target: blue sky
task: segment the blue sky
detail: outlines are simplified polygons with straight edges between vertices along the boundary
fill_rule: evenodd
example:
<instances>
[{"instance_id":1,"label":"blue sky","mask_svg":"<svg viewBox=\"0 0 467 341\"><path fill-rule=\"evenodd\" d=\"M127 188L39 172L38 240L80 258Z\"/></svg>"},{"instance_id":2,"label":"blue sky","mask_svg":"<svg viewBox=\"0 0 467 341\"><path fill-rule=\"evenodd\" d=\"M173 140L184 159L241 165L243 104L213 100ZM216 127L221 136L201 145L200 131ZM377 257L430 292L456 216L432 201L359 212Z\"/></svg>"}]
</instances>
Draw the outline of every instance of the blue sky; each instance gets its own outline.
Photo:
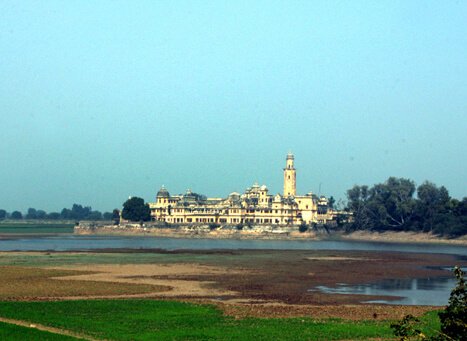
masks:
<instances>
[{"instance_id":1,"label":"blue sky","mask_svg":"<svg viewBox=\"0 0 467 341\"><path fill-rule=\"evenodd\" d=\"M282 192L282 168L289 149L296 155L298 191L304 193L311 191L340 198L355 184L375 184L393 176L411 178L418 184L427 179L448 188L453 197L467 196L467 2L460 1L75 1L1 1L0 6L0 121L1 133L0 208L26 210L29 206L54 212L78 202L103 211L120 206L130 194L152 200L162 183L174 194L190 189L211 196L224 196L233 191L241 192L255 181L266 184L273 193Z\"/></svg>"}]
</instances>

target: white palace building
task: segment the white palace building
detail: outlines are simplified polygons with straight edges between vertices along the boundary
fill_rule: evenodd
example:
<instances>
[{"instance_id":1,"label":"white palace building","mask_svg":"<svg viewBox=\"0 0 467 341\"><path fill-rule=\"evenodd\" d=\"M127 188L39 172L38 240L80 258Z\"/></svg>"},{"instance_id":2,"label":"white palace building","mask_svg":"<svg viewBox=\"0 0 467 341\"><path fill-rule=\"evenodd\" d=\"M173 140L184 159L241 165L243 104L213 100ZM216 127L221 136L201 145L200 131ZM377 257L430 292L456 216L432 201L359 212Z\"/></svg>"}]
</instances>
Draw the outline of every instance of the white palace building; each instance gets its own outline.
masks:
<instances>
[{"instance_id":1,"label":"white palace building","mask_svg":"<svg viewBox=\"0 0 467 341\"><path fill-rule=\"evenodd\" d=\"M158 191L155 202L149 203L152 220L162 222L177 224L204 224L237 225L241 224L256 225L264 224L271 225L296 225L316 223L323 224L334 220L337 212L328 207L328 201L324 196L318 197L310 192L304 195L296 195L296 170L294 166L294 155L289 153L286 158L286 164L284 170L284 179L283 194L270 195L265 185L260 186L256 183L242 194L235 192L231 193L227 198L210 198L194 193L189 190L184 194L171 196L164 186Z\"/></svg>"}]
</instances>

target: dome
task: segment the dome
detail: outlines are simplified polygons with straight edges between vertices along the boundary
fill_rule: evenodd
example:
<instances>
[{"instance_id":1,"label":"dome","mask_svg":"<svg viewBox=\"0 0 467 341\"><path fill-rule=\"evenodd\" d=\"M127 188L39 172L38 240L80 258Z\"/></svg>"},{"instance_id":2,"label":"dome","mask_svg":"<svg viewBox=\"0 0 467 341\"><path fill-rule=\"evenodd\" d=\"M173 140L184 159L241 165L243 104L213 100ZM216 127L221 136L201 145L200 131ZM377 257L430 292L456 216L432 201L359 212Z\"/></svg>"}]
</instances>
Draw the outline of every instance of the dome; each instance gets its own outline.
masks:
<instances>
[{"instance_id":1,"label":"dome","mask_svg":"<svg viewBox=\"0 0 467 341\"><path fill-rule=\"evenodd\" d=\"M268 189L266 185L262 185L260 189L263 191L267 191Z\"/></svg>"},{"instance_id":2,"label":"dome","mask_svg":"<svg viewBox=\"0 0 467 341\"><path fill-rule=\"evenodd\" d=\"M163 186L162 186L160 190L157 193L157 197L160 198L169 198L170 196L170 195L167 189Z\"/></svg>"}]
</instances>

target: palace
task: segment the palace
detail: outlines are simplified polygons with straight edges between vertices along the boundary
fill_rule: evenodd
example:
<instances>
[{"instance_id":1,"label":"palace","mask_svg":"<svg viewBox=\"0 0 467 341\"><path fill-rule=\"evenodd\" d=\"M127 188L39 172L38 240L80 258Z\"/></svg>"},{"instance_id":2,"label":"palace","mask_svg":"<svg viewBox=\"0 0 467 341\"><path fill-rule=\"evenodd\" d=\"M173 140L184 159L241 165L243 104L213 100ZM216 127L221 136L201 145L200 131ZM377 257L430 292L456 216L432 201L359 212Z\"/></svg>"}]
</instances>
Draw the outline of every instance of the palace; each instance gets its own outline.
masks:
<instances>
[{"instance_id":1,"label":"palace","mask_svg":"<svg viewBox=\"0 0 467 341\"><path fill-rule=\"evenodd\" d=\"M246 224L255 225L259 224L274 225L295 225L317 223L326 223L333 220L336 212L328 207L328 201L324 196L318 197L310 192L305 195L296 195L296 170L294 166L294 157L290 152L286 158L286 164L284 170L284 181L283 194L270 195L265 185L260 186L256 183L242 194L235 192L231 193L227 198L208 198L202 195L188 191L184 194L172 196L164 186L158 191L155 202L149 204L152 220L178 224L196 224L211 223L223 225L233 225Z\"/></svg>"}]
</instances>

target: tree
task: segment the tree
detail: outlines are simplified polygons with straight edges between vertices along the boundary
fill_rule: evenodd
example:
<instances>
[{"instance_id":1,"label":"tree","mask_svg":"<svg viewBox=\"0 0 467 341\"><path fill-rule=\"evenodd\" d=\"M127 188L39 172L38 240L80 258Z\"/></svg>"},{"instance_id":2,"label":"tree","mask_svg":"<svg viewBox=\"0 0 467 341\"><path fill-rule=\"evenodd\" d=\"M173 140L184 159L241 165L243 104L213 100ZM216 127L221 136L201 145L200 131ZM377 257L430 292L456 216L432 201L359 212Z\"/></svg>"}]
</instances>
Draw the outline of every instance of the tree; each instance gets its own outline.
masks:
<instances>
[{"instance_id":1,"label":"tree","mask_svg":"<svg viewBox=\"0 0 467 341\"><path fill-rule=\"evenodd\" d=\"M58 220L63 216L60 213L56 212L50 212L52 213L48 213L46 217L48 219L54 220Z\"/></svg>"},{"instance_id":2,"label":"tree","mask_svg":"<svg viewBox=\"0 0 467 341\"><path fill-rule=\"evenodd\" d=\"M47 213L43 210L37 210L36 213L36 219L45 219L47 215Z\"/></svg>"},{"instance_id":3,"label":"tree","mask_svg":"<svg viewBox=\"0 0 467 341\"><path fill-rule=\"evenodd\" d=\"M454 273L457 279L457 285L451 292L448 305L445 310L439 313L441 324L441 332L448 336L450 340L467 340L467 290L464 278L464 273L457 265L454 269Z\"/></svg>"},{"instance_id":4,"label":"tree","mask_svg":"<svg viewBox=\"0 0 467 341\"><path fill-rule=\"evenodd\" d=\"M355 186L347 192L348 202L348 209L353 212L354 218L353 229L365 229L384 230L388 229L405 230L410 224L410 220L413 214L415 203L413 196L415 189L415 184L409 179L390 177L386 182L377 184L370 188L367 186Z\"/></svg>"},{"instance_id":5,"label":"tree","mask_svg":"<svg viewBox=\"0 0 467 341\"><path fill-rule=\"evenodd\" d=\"M416 204L415 211L414 223L417 228L427 232L432 232L434 229L436 221L441 217L438 216L447 214L451 203L451 199L447 190L444 186L438 187L430 182L426 181L417 188L417 195L418 199Z\"/></svg>"},{"instance_id":6,"label":"tree","mask_svg":"<svg viewBox=\"0 0 467 341\"><path fill-rule=\"evenodd\" d=\"M132 197L126 201L123 205L122 216L123 218L134 222L139 221L150 221L150 209L148 204L145 204L143 199L138 197Z\"/></svg>"},{"instance_id":7,"label":"tree","mask_svg":"<svg viewBox=\"0 0 467 341\"><path fill-rule=\"evenodd\" d=\"M23 218L22 213L18 211L15 211L11 213L11 219L19 220Z\"/></svg>"},{"instance_id":8,"label":"tree","mask_svg":"<svg viewBox=\"0 0 467 341\"><path fill-rule=\"evenodd\" d=\"M5 219L7 217L7 213L4 209L0 209L0 220Z\"/></svg>"},{"instance_id":9,"label":"tree","mask_svg":"<svg viewBox=\"0 0 467 341\"><path fill-rule=\"evenodd\" d=\"M112 219L115 225L118 225L120 222L120 210L116 209L115 208L112 212Z\"/></svg>"},{"instance_id":10,"label":"tree","mask_svg":"<svg viewBox=\"0 0 467 341\"><path fill-rule=\"evenodd\" d=\"M102 214L104 220L112 220L113 215L112 212L104 212L103 215Z\"/></svg>"},{"instance_id":11,"label":"tree","mask_svg":"<svg viewBox=\"0 0 467 341\"><path fill-rule=\"evenodd\" d=\"M334 208L335 200L333 196L330 196L328 200L328 207L332 209Z\"/></svg>"},{"instance_id":12,"label":"tree","mask_svg":"<svg viewBox=\"0 0 467 341\"><path fill-rule=\"evenodd\" d=\"M369 199L369 195L368 186L360 186L356 185L352 189L347 190L347 196L348 200L347 209L353 213L353 222L350 227L352 229L368 229L372 227L372 222L370 218L370 213L368 205Z\"/></svg>"},{"instance_id":13,"label":"tree","mask_svg":"<svg viewBox=\"0 0 467 341\"><path fill-rule=\"evenodd\" d=\"M33 208L29 208L27 213L26 215L26 219L36 219L37 217L37 213L36 209Z\"/></svg>"},{"instance_id":14,"label":"tree","mask_svg":"<svg viewBox=\"0 0 467 341\"><path fill-rule=\"evenodd\" d=\"M88 213L84 218L88 220L102 220L102 213L99 211L92 211Z\"/></svg>"}]
</instances>

